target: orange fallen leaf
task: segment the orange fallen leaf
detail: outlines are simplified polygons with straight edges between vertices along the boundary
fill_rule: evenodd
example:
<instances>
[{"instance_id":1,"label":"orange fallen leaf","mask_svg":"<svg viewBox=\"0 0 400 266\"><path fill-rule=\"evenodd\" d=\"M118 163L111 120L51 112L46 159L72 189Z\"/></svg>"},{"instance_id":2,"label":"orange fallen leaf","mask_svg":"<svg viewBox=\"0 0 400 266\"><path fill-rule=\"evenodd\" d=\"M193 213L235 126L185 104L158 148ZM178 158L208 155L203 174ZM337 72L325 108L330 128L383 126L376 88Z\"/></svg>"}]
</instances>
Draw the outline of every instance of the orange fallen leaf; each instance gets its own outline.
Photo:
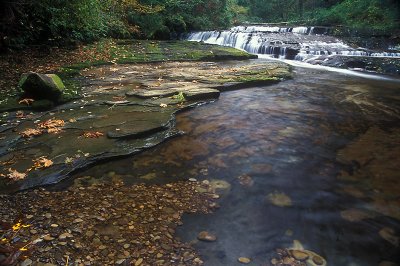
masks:
<instances>
[{"instance_id":1,"label":"orange fallen leaf","mask_svg":"<svg viewBox=\"0 0 400 266\"><path fill-rule=\"evenodd\" d=\"M21 100L17 103L22 104L24 104L29 106L30 104L34 102L34 99L26 98Z\"/></svg>"},{"instance_id":2,"label":"orange fallen leaf","mask_svg":"<svg viewBox=\"0 0 400 266\"><path fill-rule=\"evenodd\" d=\"M41 130L29 128L21 132L20 133L21 136L27 138L33 136L41 135L43 132Z\"/></svg>"},{"instance_id":3,"label":"orange fallen leaf","mask_svg":"<svg viewBox=\"0 0 400 266\"><path fill-rule=\"evenodd\" d=\"M103 133L97 131L95 132L85 132L81 135L84 136L86 138L98 138L104 135Z\"/></svg>"},{"instance_id":4,"label":"orange fallen leaf","mask_svg":"<svg viewBox=\"0 0 400 266\"><path fill-rule=\"evenodd\" d=\"M52 134L57 134L61 132L63 130L60 128L54 127L56 128L51 128L47 129L47 133Z\"/></svg>"},{"instance_id":5,"label":"orange fallen leaf","mask_svg":"<svg viewBox=\"0 0 400 266\"><path fill-rule=\"evenodd\" d=\"M42 156L34 160L34 165L29 169L26 171L30 171L40 169L47 168L53 165L53 161L46 158L47 157Z\"/></svg>"},{"instance_id":6,"label":"orange fallen leaf","mask_svg":"<svg viewBox=\"0 0 400 266\"><path fill-rule=\"evenodd\" d=\"M63 127L65 124L64 120L61 120L53 118L38 124L38 127L42 129L47 129L59 127Z\"/></svg>"}]
</instances>

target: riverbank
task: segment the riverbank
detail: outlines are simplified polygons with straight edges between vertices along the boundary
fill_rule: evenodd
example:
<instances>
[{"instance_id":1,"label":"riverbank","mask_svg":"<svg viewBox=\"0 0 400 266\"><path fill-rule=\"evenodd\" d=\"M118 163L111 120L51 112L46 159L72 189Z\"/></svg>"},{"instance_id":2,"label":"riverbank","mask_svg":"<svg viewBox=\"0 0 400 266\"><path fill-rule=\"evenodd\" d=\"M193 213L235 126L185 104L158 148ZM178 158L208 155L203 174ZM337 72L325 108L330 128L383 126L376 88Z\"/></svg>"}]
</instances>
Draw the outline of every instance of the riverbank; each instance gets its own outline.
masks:
<instances>
[{"instance_id":1,"label":"riverbank","mask_svg":"<svg viewBox=\"0 0 400 266\"><path fill-rule=\"evenodd\" d=\"M21 265L47 266L54 265L199 265L204 264L197 253L189 243L183 243L173 236L177 226L182 225L181 216L186 213L210 213L216 206L214 200L217 196L211 193L201 193L196 190L205 185L198 182L182 182L160 186L156 185L149 186L143 185L126 186L116 177L111 184L94 184L88 187L74 186L65 191L55 192L39 189L10 196L0 196L0 216L2 221L0 232L2 239L0 245L0 266L15 265L19 260Z\"/></svg>"}]
</instances>

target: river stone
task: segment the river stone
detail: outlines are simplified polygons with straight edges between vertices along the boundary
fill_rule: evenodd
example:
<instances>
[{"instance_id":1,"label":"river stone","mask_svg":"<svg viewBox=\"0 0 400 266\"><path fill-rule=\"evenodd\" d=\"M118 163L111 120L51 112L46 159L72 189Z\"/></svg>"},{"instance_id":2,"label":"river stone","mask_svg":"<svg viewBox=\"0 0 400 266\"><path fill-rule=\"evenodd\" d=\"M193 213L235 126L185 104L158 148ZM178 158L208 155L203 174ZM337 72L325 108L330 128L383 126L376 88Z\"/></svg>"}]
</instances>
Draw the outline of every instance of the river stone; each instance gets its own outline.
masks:
<instances>
[{"instance_id":1,"label":"river stone","mask_svg":"<svg viewBox=\"0 0 400 266\"><path fill-rule=\"evenodd\" d=\"M283 193L279 192L273 192L275 193L271 193L267 196L267 200L271 203L276 206L283 207L287 207L292 205L292 201L290 197Z\"/></svg>"},{"instance_id":2,"label":"river stone","mask_svg":"<svg viewBox=\"0 0 400 266\"><path fill-rule=\"evenodd\" d=\"M28 266L32 264L34 262L32 260L28 259L25 260L19 264L22 266Z\"/></svg>"},{"instance_id":3,"label":"river stone","mask_svg":"<svg viewBox=\"0 0 400 266\"><path fill-rule=\"evenodd\" d=\"M290 250L291 254L296 260L303 261L307 260L309 256L306 252L299 250Z\"/></svg>"},{"instance_id":4,"label":"river stone","mask_svg":"<svg viewBox=\"0 0 400 266\"><path fill-rule=\"evenodd\" d=\"M197 237L199 240L207 242L212 242L216 241L217 237L215 235L211 234L210 233L206 231L203 231L199 233Z\"/></svg>"},{"instance_id":5,"label":"river stone","mask_svg":"<svg viewBox=\"0 0 400 266\"><path fill-rule=\"evenodd\" d=\"M252 177L246 174L244 174L238 177L239 181L239 182L242 186L249 187L253 186L254 182L252 178L250 178Z\"/></svg>"},{"instance_id":6,"label":"river stone","mask_svg":"<svg viewBox=\"0 0 400 266\"><path fill-rule=\"evenodd\" d=\"M228 194L231 188L231 184L228 182L224 180L216 179L212 179L209 184L209 192L221 194Z\"/></svg>"},{"instance_id":7,"label":"river stone","mask_svg":"<svg viewBox=\"0 0 400 266\"><path fill-rule=\"evenodd\" d=\"M395 230L393 228L385 227L379 231L379 235L384 239L393 245L393 246L398 247L400 242L400 237L395 234Z\"/></svg>"},{"instance_id":8,"label":"river stone","mask_svg":"<svg viewBox=\"0 0 400 266\"><path fill-rule=\"evenodd\" d=\"M41 74L33 72L29 72L22 75L18 85L29 97L35 99L35 100L46 99L56 102L59 100L65 88L65 86L62 81L57 75L53 74Z\"/></svg>"},{"instance_id":9,"label":"river stone","mask_svg":"<svg viewBox=\"0 0 400 266\"><path fill-rule=\"evenodd\" d=\"M116 265L120 265L124 263L126 260L127 259L121 259L117 261L116 260Z\"/></svg>"},{"instance_id":10,"label":"river stone","mask_svg":"<svg viewBox=\"0 0 400 266\"><path fill-rule=\"evenodd\" d=\"M46 241L51 241L55 239L56 238L54 238L49 235L46 235L42 238Z\"/></svg>"},{"instance_id":11,"label":"river stone","mask_svg":"<svg viewBox=\"0 0 400 266\"><path fill-rule=\"evenodd\" d=\"M324 263L324 261L322 257L318 256L314 256L312 259L315 264L318 265L323 265Z\"/></svg>"},{"instance_id":12,"label":"river stone","mask_svg":"<svg viewBox=\"0 0 400 266\"><path fill-rule=\"evenodd\" d=\"M220 95L220 91L216 89L206 88L199 88L195 89L191 89L187 91L183 91L183 94L186 100L198 100L211 99L215 99L219 97Z\"/></svg>"},{"instance_id":13,"label":"river stone","mask_svg":"<svg viewBox=\"0 0 400 266\"><path fill-rule=\"evenodd\" d=\"M285 53L285 59L292 60L294 60L296 56L299 52L299 50L291 48L287 47L289 48L286 48Z\"/></svg>"},{"instance_id":14,"label":"river stone","mask_svg":"<svg viewBox=\"0 0 400 266\"><path fill-rule=\"evenodd\" d=\"M139 258L135 263L134 265L137 266L141 265L143 261L143 258Z\"/></svg>"},{"instance_id":15,"label":"river stone","mask_svg":"<svg viewBox=\"0 0 400 266\"><path fill-rule=\"evenodd\" d=\"M246 257L239 257L238 260L240 263L244 264L248 264L252 261L248 258Z\"/></svg>"}]
</instances>

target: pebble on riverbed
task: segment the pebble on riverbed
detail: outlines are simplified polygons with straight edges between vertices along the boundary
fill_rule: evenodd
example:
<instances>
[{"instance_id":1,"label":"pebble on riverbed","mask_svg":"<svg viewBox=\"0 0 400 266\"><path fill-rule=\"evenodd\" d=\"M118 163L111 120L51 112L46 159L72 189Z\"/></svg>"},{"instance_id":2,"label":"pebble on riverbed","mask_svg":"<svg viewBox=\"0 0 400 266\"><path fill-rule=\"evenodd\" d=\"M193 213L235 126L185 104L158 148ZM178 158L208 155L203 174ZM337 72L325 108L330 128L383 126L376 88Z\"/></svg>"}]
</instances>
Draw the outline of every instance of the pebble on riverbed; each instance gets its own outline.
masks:
<instances>
[{"instance_id":1,"label":"pebble on riverbed","mask_svg":"<svg viewBox=\"0 0 400 266\"><path fill-rule=\"evenodd\" d=\"M199 240L207 242L213 242L217 240L217 237L214 235L206 231L203 231L199 233L197 237Z\"/></svg>"},{"instance_id":2,"label":"pebble on riverbed","mask_svg":"<svg viewBox=\"0 0 400 266\"><path fill-rule=\"evenodd\" d=\"M29 265L30 259L35 266L39 261L43 264L51 262L60 265L65 265L65 255L69 257L69 263L76 265L113 265L117 264L128 265L199 265L203 263L193 248L188 244L181 243L174 237L175 229L181 222L182 213L209 213L214 202L208 193L200 193L195 190L200 184L196 182L179 182L179 183L163 185L143 185L125 186L121 183L113 184L96 184L89 187L73 187L67 191L57 192L51 192L41 189L0 197L0 217L5 221L10 222L17 218L20 212L26 217L31 217L24 222L32 225L28 229L22 228L18 235L18 243L40 238L45 241L37 243L25 263Z\"/></svg>"},{"instance_id":3,"label":"pebble on riverbed","mask_svg":"<svg viewBox=\"0 0 400 266\"><path fill-rule=\"evenodd\" d=\"M238 260L240 263L245 264L249 264L251 261L252 260L246 257L239 257Z\"/></svg>"}]
</instances>

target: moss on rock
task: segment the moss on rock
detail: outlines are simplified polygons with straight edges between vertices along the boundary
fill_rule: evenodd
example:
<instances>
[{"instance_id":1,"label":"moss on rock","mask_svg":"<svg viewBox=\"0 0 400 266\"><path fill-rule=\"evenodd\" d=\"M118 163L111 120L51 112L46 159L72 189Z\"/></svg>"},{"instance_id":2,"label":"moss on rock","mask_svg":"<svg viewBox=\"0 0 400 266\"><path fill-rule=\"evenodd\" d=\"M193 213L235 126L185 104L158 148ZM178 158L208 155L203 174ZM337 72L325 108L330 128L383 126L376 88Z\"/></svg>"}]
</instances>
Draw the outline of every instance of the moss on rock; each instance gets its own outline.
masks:
<instances>
[{"instance_id":1,"label":"moss on rock","mask_svg":"<svg viewBox=\"0 0 400 266\"><path fill-rule=\"evenodd\" d=\"M22 75L19 85L20 87L28 97L37 100L45 99L57 102L61 96L65 87L65 86L61 80L57 75L53 74L41 74L33 72L29 72Z\"/></svg>"}]
</instances>

